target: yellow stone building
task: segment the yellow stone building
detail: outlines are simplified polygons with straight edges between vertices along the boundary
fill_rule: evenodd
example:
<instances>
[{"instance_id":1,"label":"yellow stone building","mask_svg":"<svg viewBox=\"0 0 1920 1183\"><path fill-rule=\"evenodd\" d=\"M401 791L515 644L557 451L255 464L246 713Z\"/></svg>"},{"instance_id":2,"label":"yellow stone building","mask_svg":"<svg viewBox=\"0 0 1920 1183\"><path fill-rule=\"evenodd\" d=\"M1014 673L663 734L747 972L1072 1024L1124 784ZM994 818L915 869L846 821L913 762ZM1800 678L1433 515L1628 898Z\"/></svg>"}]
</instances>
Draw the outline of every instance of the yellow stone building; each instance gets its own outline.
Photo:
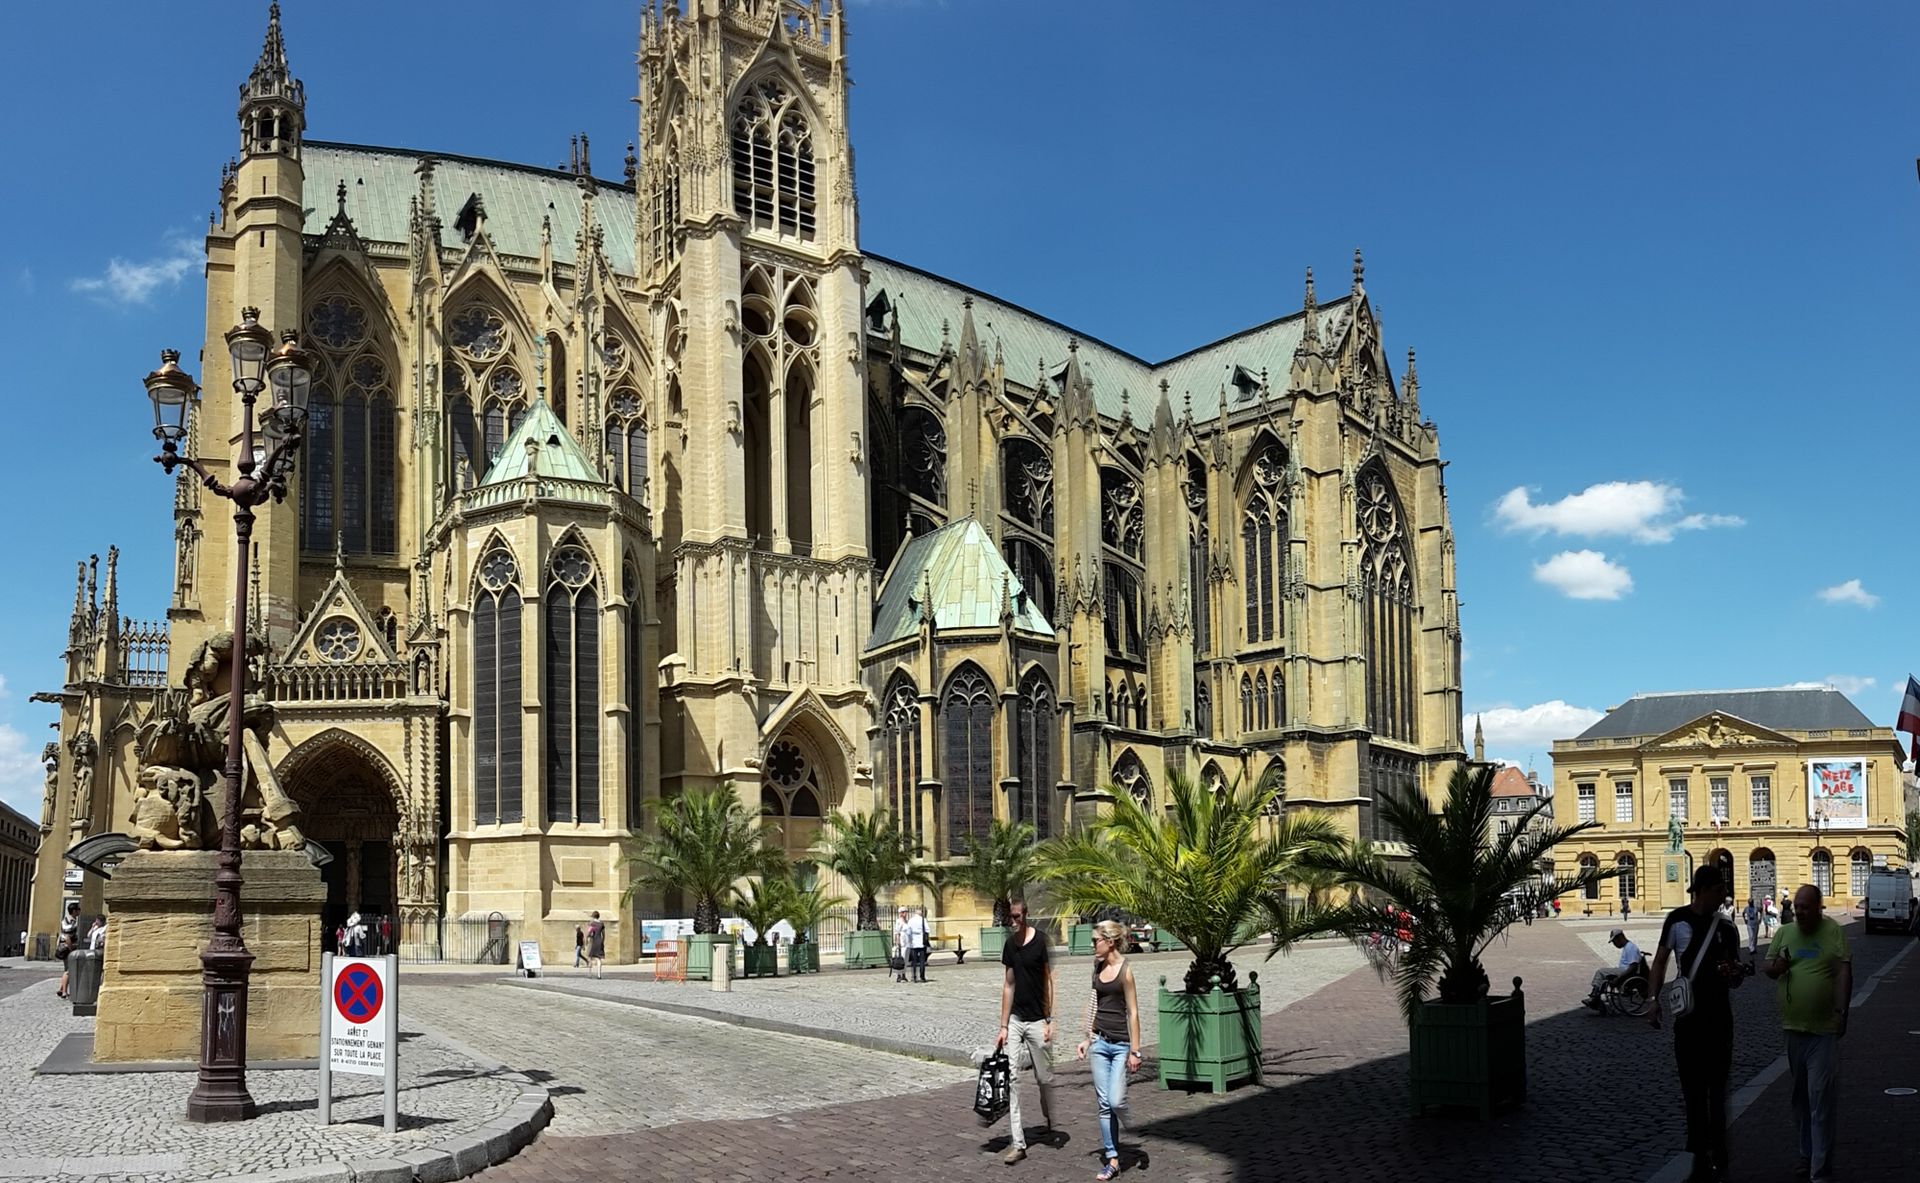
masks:
<instances>
[{"instance_id":1,"label":"yellow stone building","mask_svg":"<svg viewBox=\"0 0 1920 1183\"><path fill-rule=\"evenodd\" d=\"M411 931L497 913L560 948L591 908L615 917L614 955L632 955L634 921L676 901L622 904L621 846L658 796L731 781L796 856L832 809L896 808L939 860L958 856L993 817L1022 817L1053 833L1100 809L1109 785L1160 802L1170 773L1283 781L1289 805L1328 811L1350 831L1385 839L1374 806L1381 788L1434 790L1463 756L1454 557L1437 429L1421 412L1412 357L1395 373L1356 253L1349 290L1319 303L1309 271L1302 308L1163 362L1150 362L1004 301L861 249L848 125L845 7L827 0L694 0L644 5L637 134L619 181L596 178L584 136L563 170L311 139L276 14L240 100L238 144L207 239L207 333L188 449L223 472L240 423L220 335L251 306L273 330L298 329L321 360L293 496L261 514L250 586L277 723L269 750L310 836L332 850L328 908L401 916ZM109 559L105 593L82 565L71 634L32 926L46 932L59 911L60 854L76 837L125 825L136 727L228 620L235 577L228 512L183 473L176 494L176 573L164 627L122 620ZM973 903L948 899L946 920L972 922Z\"/></svg>"},{"instance_id":2,"label":"yellow stone building","mask_svg":"<svg viewBox=\"0 0 1920 1183\"><path fill-rule=\"evenodd\" d=\"M1806 882L1820 886L1835 910L1857 905L1875 862L1905 863L1902 749L1891 729L1873 725L1839 690L1789 688L1645 694L1616 707L1581 735L1552 744L1555 821L1563 827L1590 820L1598 826L1555 849L1556 863L1625 868L1620 878L1567 902L1571 914L1619 912L1623 897L1635 912L1651 912L1684 904L1695 865L1728 866L1738 908L1749 898L1779 897Z\"/></svg>"}]
</instances>

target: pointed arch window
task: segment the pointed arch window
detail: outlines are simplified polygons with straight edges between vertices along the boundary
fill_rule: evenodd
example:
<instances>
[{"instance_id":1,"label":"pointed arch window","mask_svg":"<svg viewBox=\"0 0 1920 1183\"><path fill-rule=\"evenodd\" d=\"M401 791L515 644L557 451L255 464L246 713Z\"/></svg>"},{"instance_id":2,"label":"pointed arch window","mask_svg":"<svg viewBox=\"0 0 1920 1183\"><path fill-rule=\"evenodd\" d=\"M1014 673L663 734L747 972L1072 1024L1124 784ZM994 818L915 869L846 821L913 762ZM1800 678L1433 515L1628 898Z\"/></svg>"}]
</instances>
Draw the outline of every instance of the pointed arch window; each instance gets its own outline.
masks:
<instances>
[{"instance_id":1,"label":"pointed arch window","mask_svg":"<svg viewBox=\"0 0 1920 1183\"><path fill-rule=\"evenodd\" d=\"M1284 813L1286 789L1286 767L1283 759L1275 757L1263 772L1258 783L1259 792L1264 795L1269 792L1272 794L1262 811L1265 816L1278 817Z\"/></svg>"},{"instance_id":2,"label":"pointed arch window","mask_svg":"<svg viewBox=\"0 0 1920 1183\"><path fill-rule=\"evenodd\" d=\"M1276 729L1285 727L1285 704L1284 679L1280 669L1276 668L1272 672L1269 684L1269 689L1271 708L1271 726Z\"/></svg>"},{"instance_id":3,"label":"pointed arch window","mask_svg":"<svg viewBox=\"0 0 1920 1183\"><path fill-rule=\"evenodd\" d=\"M1189 456L1186 466L1184 492L1188 513L1188 593L1193 631L1195 653L1203 655L1213 651L1208 574L1211 541L1209 531L1206 467L1198 458Z\"/></svg>"},{"instance_id":4,"label":"pointed arch window","mask_svg":"<svg viewBox=\"0 0 1920 1183\"><path fill-rule=\"evenodd\" d=\"M1197 736L1202 739L1211 739L1215 733L1215 723L1213 711L1212 693L1204 668L1196 669L1194 695L1194 723Z\"/></svg>"},{"instance_id":5,"label":"pointed arch window","mask_svg":"<svg viewBox=\"0 0 1920 1183\"><path fill-rule=\"evenodd\" d=\"M637 499L645 499L648 481L648 435L639 393L630 386L622 384L608 399L605 432L605 449L608 456L608 475L624 492Z\"/></svg>"},{"instance_id":6,"label":"pointed arch window","mask_svg":"<svg viewBox=\"0 0 1920 1183\"><path fill-rule=\"evenodd\" d=\"M993 763L992 740L996 697L992 686L977 668L967 666L953 676L942 699L944 776L942 785L946 796L947 856L966 855L973 840L987 835L993 818Z\"/></svg>"},{"instance_id":7,"label":"pointed arch window","mask_svg":"<svg viewBox=\"0 0 1920 1183\"><path fill-rule=\"evenodd\" d=\"M1055 711L1052 685L1044 673L1035 669L1022 680L1017 707L1015 774L1020 783L1015 796L1015 820L1033 824L1038 839L1050 838L1053 831L1051 813L1052 786L1057 778L1053 756Z\"/></svg>"},{"instance_id":8,"label":"pointed arch window","mask_svg":"<svg viewBox=\"0 0 1920 1183\"><path fill-rule=\"evenodd\" d=\"M886 695L882 725L886 804L911 834L918 836L921 832L918 786L923 777L920 703L918 691L911 679L902 674L894 679Z\"/></svg>"},{"instance_id":9,"label":"pointed arch window","mask_svg":"<svg viewBox=\"0 0 1920 1183\"><path fill-rule=\"evenodd\" d=\"M1111 784L1117 794L1123 793L1134 801L1143 809L1151 809L1153 795L1151 778L1138 756L1129 749L1116 762L1111 773Z\"/></svg>"},{"instance_id":10,"label":"pointed arch window","mask_svg":"<svg viewBox=\"0 0 1920 1183\"><path fill-rule=\"evenodd\" d=\"M1141 631L1142 605L1138 578L1131 569L1113 561L1104 564L1105 600L1104 628L1109 653L1125 658L1139 658L1142 654Z\"/></svg>"},{"instance_id":11,"label":"pointed arch window","mask_svg":"<svg viewBox=\"0 0 1920 1183\"><path fill-rule=\"evenodd\" d=\"M816 176L811 131L802 106L782 83L769 77L754 84L740 102L735 112L731 142L734 212L755 228L810 240L816 232Z\"/></svg>"},{"instance_id":12,"label":"pointed arch window","mask_svg":"<svg viewBox=\"0 0 1920 1183\"><path fill-rule=\"evenodd\" d=\"M1254 684L1255 712L1258 730L1264 731L1270 728L1269 693L1266 673L1262 671L1257 674Z\"/></svg>"},{"instance_id":13,"label":"pointed arch window","mask_svg":"<svg viewBox=\"0 0 1920 1183\"><path fill-rule=\"evenodd\" d=\"M458 308L446 321L446 347L442 357L442 388L448 411L449 488L458 493L463 478L468 486L479 482L496 461L508 435L525 418L532 398L515 355L515 340L505 316L484 299L475 299Z\"/></svg>"},{"instance_id":14,"label":"pointed arch window","mask_svg":"<svg viewBox=\"0 0 1920 1183\"><path fill-rule=\"evenodd\" d=\"M1250 644L1272 643L1284 628L1280 577L1285 565L1287 522L1284 496L1287 465L1285 453L1278 443L1269 442L1255 455L1248 468L1241 536L1246 641Z\"/></svg>"},{"instance_id":15,"label":"pointed arch window","mask_svg":"<svg viewBox=\"0 0 1920 1183\"><path fill-rule=\"evenodd\" d=\"M1041 547L1033 541L1007 533L1004 545L1006 561L1020 582L1021 589L1040 614L1051 620L1053 616L1054 600L1051 565Z\"/></svg>"},{"instance_id":16,"label":"pointed arch window","mask_svg":"<svg viewBox=\"0 0 1920 1183\"><path fill-rule=\"evenodd\" d=\"M522 822L521 641L522 603L517 584L519 572L512 556L503 548L492 549L483 557L477 571L473 616L474 746L474 816L476 825L513 824Z\"/></svg>"},{"instance_id":17,"label":"pointed arch window","mask_svg":"<svg viewBox=\"0 0 1920 1183\"><path fill-rule=\"evenodd\" d=\"M1008 512L1018 521L1050 537L1054 531L1053 470L1051 455L1034 441L1023 437L1014 437L1006 443L1002 452L1004 500Z\"/></svg>"},{"instance_id":18,"label":"pointed arch window","mask_svg":"<svg viewBox=\"0 0 1920 1183\"><path fill-rule=\"evenodd\" d=\"M308 315L308 340L317 358L310 397L302 512L304 549L315 552L332 551L336 545L348 555L392 554L397 552L396 413L385 348L362 305L343 294L335 293L315 299Z\"/></svg>"},{"instance_id":19,"label":"pointed arch window","mask_svg":"<svg viewBox=\"0 0 1920 1183\"><path fill-rule=\"evenodd\" d=\"M1368 725L1376 735L1411 742L1415 736L1414 584L1404 515L1387 474L1376 464L1362 471L1356 484L1357 514L1361 540L1362 622L1367 671Z\"/></svg>"},{"instance_id":20,"label":"pointed arch window","mask_svg":"<svg viewBox=\"0 0 1920 1183\"><path fill-rule=\"evenodd\" d=\"M544 623L543 704L546 821L598 825L601 819L599 605L592 560L583 547L571 543L557 548L550 561L543 606Z\"/></svg>"},{"instance_id":21,"label":"pointed arch window","mask_svg":"<svg viewBox=\"0 0 1920 1183\"><path fill-rule=\"evenodd\" d=\"M1240 681L1241 733L1252 732L1255 728L1254 689L1252 680L1250 675L1244 673Z\"/></svg>"},{"instance_id":22,"label":"pointed arch window","mask_svg":"<svg viewBox=\"0 0 1920 1183\"><path fill-rule=\"evenodd\" d=\"M625 795L627 811L624 821L627 828L638 830L640 823L644 775L641 740L644 714L645 670L643 649L644 617L639 571L630 555L622 570L622 588L626 614L624 643L623 695L627 708L625 741L627 790Z\"/></svg>"}]
</instances>

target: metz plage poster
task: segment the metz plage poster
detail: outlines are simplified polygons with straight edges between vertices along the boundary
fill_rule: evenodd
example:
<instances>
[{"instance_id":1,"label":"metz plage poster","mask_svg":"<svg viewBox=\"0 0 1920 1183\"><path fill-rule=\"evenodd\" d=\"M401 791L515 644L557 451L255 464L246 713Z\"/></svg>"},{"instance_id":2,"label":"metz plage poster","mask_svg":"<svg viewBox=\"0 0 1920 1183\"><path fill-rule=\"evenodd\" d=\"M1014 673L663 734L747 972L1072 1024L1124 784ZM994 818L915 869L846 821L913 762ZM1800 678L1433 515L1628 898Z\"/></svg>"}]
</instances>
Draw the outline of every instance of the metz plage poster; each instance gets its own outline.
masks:
<instances>
[{"instance_id":1,"label":"metz plage poster","mask_svg":"<svg viewBox=\"0 0 1920 1183\"><path fill-rule=\"evenodd\" d=\"M1808 819L1810 823L1823 821L1826 826L1845 828L1865 827L1867 818L1866 801L1867 760L1862 759L1808 760L1807 769L1808 793Z\"/></svg>"}]
</instances>

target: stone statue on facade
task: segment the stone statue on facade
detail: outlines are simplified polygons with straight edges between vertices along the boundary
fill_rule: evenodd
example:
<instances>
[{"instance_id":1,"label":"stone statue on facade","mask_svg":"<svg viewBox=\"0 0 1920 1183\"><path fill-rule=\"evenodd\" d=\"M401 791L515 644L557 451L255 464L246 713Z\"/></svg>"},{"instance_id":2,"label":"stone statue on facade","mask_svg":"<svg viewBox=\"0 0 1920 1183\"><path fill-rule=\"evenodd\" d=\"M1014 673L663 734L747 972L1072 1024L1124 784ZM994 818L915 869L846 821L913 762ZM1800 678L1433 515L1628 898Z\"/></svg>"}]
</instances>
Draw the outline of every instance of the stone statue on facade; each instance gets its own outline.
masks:
<instances>
[{"instance_id":1,"label":"stone statue on facade","mask_svg":"<svg viewBox=\"0 0 1920 1183\"><path fill-rule=\"evenodd\" d=\"M90 829L92 822L94 767L98 754L98 747L89 730L82 728L70 743L74 769L73 780L74 784L70 825L74 831L83 833Z\"/></svg>"},{"instance_id":2,"label":"stone statue on facade","mask_svg":"<svg viewBox=\"0 0 1920 1183\"><path fill-rule=\"evenodd\" d=\"M57 802L60 746L57 741L50 741L44 746L41 760L45 768L43 795L43 809L40 827L42 835L50 833L53 828Z\"/></svg>"},{"instance_id":3,"label":"stone statue on facade","mask_svg":"<svg viewBox=\"0 0 1920 1183\"><path fill-rule=\"evenodd\" d=\"M1667 854L1680 854L1684 849L1684 823L1678 816L1670 817L1668 828L1668 843Z\"/></svg>"}]
</instances>

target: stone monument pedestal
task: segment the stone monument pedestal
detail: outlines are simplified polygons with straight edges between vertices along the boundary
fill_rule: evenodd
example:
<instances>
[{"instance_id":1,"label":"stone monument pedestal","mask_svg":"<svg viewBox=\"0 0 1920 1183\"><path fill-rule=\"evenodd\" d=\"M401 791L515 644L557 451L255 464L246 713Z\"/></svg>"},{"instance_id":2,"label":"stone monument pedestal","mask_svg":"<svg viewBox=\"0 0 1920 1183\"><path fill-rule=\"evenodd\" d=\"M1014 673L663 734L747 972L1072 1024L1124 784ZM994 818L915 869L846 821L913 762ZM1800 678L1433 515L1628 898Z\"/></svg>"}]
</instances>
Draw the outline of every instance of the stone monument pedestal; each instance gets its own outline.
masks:
<instances>
[{"instance_id":1,"label":"stone monument pedestal","mask_svg":"<svg viewBox=\"0 0 1920 1183\"><path fill-rule=\"evenodd\" d=\"M99 1062L199 1060L203 994L200 955L213 936L213 881L219 855L213 851L172 852L138 851L123 859L104 888L110 923L95 1029L94 1058ZM318 975L320 964L320 912L327 894L320 872L302 851L251 850L243 853L242 938L253 958L248 1001L247 1055L249 1060L309 1059L316 1055L318 1028Z\"/></svg>"}]
</instances>

